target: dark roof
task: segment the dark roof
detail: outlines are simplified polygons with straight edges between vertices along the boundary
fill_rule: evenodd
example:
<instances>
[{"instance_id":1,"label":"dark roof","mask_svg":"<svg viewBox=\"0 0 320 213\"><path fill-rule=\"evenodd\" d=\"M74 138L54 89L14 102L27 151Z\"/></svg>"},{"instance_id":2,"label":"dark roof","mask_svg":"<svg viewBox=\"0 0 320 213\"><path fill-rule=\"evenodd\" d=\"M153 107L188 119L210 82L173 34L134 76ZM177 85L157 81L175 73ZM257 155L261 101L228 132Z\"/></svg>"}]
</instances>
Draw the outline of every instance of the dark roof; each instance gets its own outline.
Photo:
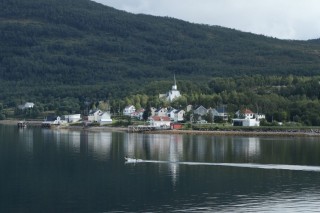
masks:
<instances>
[{"instance_id":1,"label":"dark roof","mask_svg":"<svg viewBox=\"0 0 320 213\"><path fill-rule=\"evenodd\" d=\"M59 116L51 115L46 117L46 121L53 121L57 120L57 117Z\"/></svg>"}]
</instances>

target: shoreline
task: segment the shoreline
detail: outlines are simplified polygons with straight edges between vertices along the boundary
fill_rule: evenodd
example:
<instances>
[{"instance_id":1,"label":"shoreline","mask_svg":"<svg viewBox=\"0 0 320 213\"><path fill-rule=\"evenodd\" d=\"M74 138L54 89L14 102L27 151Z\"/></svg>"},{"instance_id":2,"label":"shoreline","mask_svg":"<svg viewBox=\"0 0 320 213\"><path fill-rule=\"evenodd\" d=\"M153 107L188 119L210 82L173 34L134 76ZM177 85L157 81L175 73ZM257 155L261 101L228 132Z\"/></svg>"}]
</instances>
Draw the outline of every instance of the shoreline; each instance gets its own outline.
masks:
<instances>
[{"instance_id":1,"label":"shoreline","mask_svg":"<svg viewBox=\"0 0 320 213\"><path fill-rule=\"evenodd\" d=\"M303 129L292 131L294 130L274 130L276 131L269 130L265 131L257 130L245 131L247 130L170 130L160 130L139 132L145 134L175 134L198 135L205 135L228 136L253 136L266 137L270 136L293 137L320 137L320 131L313 131L310 126L310 130ZM58 128L51 128L54 129L61 129L75 131L90 131L94 132L107 131L111 131L128 132L128 127L120 127L98 126L87 127L79 126L62 126ZM19 120L0 120L0 124L5 125L17 125ZM25 120L33 126L41 126L41 120Z\"/></svg>"},{"instance_id":2,"label":"shoreline","mask_svg":"<svg viewBox=\"0 0 320 213\"><path fill-rule=\"evenodd\" d=\"M145 133L150 134L176 134L197 135L202 135L223 136L237 136L266 137L276 136L281 137L320 137L320 133L305 132L305 131L301 132L297 132L277 131L263 131L265 132L259 131L235 131L237 130L231 131L221 131L217 130L213 131L190 130L162 130L160 131L149 131Z\"/></svg>"},{"instance_id":3,"label":"shoreline","mask_svg":"<svg viewBox=\"0 0 320 213\"><path fill-rule=\"evenodd\" d=\"M58 129L80 131L97 131L95 132L104 131L126 131L129 129L125 127L117 127L99 126L86 127L80 126L73 126L67 125L69 126L63 126L53 127L50 129ZM16 126L19 121L22 121L20 120L0 120L0 125L12 125ZM42 120L25 120L30 126L37 127L41 127Z\"/></svg>"}]
</instances>

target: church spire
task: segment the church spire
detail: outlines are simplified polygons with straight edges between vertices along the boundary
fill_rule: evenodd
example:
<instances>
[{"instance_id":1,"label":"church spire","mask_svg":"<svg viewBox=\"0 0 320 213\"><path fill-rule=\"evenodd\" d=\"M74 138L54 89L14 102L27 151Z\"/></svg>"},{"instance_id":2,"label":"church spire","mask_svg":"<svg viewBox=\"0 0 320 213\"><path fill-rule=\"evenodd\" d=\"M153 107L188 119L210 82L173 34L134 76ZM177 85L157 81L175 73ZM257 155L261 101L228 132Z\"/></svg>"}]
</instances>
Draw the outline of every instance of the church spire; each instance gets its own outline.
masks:
<instances>
[{"instance_id":1,"label":"church spire","mask_svg":"<svg viewBox=\"0 0 320 213\"><path fill-rule=\"evenodd\" d=\"M172 86L172 90L177 90L176 80L175 75L174 73L174 85Z\"/></svg>"}]
</instances>

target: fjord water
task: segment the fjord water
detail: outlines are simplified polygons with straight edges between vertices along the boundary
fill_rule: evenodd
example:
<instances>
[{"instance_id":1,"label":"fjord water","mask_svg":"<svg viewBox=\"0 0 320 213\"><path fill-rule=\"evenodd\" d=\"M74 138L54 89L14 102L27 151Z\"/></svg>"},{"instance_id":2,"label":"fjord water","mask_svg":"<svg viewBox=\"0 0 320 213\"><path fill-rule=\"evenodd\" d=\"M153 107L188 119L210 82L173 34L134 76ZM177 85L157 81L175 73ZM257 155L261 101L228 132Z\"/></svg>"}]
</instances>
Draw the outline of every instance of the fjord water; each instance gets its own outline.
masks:
<instances>
[{"instance_id":1,"label":"fjord water","mask_svg":"<svg viewBox=\"0 0 320 213\"><path fill-rule=\"evenodd\" d=\"M18 129L16 126L0 125L0 212L172 212L176 211L189 212L317 212L320 208L320 139L316 137L297 138L293 137L232 137L200 135L155 135L105 131L101 132L58 130L35 128ZM124 163L124 156L135 157L144 161L136 163Z\"/></svg>"}]
</instances>

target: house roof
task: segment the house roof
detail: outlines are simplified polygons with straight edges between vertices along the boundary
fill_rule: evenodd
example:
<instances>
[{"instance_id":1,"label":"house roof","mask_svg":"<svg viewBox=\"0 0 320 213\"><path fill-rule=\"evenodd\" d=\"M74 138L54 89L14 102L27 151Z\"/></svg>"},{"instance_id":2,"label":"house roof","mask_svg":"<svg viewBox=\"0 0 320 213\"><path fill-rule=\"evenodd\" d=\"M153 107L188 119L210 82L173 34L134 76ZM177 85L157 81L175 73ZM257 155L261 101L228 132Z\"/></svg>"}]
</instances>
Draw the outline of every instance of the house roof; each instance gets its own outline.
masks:
<instances>
[{"instance_id":1,"label":"house roof","mask_svg":"<svg viewBox=\"0 0 320 213\"><path fill-rule=\"evenodd\" d=\"M196 105L195 110L201 109L203 109L207 110L204 106L200 105L198 106L197 107Z\"/></svg>"},{"instance_id":2,"label":"house roof","mask_svg":"<svg viewBox=\"0 0 320 213\"><path fill-rule=\"evenodd\" d=\"M101 110L97 108L98 109L91 109L89 112L89 114L93 115L93 114L97 113L101 113L102 111Z\"/></svg>"},{"instance_id":3,"label":"house roof","mask_svg":"<svg viewBox=\"0 0 320 213\"><path fill-rule=\"evenodd\" d=\"M129 105L125 107L125 109L134 108L136 107L133 105Z\"/></svg>"},{"instance_id":4,"label":"house roof","mask_svg":"<svg viewBox=\"0 0 320 213\"><path fill-rule=\"evenodd\" d=\"M253 113L250 109L246 109L242 112L245 114L253 114Z\"/></svg>"},{"instance_id":5,"label":"house roof","mask_svg":"<svg viewBox=\"0 0 320 213\"><path fill-rule=\"evenodd\" d=\"M253 112L249 109L246 109L239 111L243 114L253 114Z\"/></svg>"},{"instance_id":6,"label":"house roof","mask_svg":"<svg viewBox=\"0 0 320 213\"><path fill-rule=\"evenodd\" d=\"M158 112L162 110L167 111L167 109L165 108L159 108L154 112Z\"/></svg>"},{"instance_id":7,"label":"house roof","mask_svg":"<svg viewBox=\"0 0 320 213\"><path fill-rule=\"evenodd\" d=\"M186 112L182 109L178 110L174 113L176 114L180 112Z\"/></svg>"},{"instance_id":8,"label":"house roof","mask_svg":"<svg viewBox=\"0 0 320 213\"><path fill-rule=\"evenodd\" d=\"M226 108L222 107L218 107L217 109L216 107L216 111L219 113L226 113L227 112Z\"/></svg>"},{"instance_id":9,"label":"house roof","mask_svg":"<svg viewBox=\"0 0 320 213\"><path fill-rule=\"evenodd\" d=\"M177 110L173 108L169 110L168 113L174 112L178 111Z\"/></svg>"},{"instance_id":10,"label":"house roof","mask_svg":"<svg viewBox=\"0 0 320 213\"><path fill-rule=\"evenodd\" d=\"M53 121L58 120L56 119L60 116L50 115L46 117L46 121Z\"/></svg>"}]
</instances>

